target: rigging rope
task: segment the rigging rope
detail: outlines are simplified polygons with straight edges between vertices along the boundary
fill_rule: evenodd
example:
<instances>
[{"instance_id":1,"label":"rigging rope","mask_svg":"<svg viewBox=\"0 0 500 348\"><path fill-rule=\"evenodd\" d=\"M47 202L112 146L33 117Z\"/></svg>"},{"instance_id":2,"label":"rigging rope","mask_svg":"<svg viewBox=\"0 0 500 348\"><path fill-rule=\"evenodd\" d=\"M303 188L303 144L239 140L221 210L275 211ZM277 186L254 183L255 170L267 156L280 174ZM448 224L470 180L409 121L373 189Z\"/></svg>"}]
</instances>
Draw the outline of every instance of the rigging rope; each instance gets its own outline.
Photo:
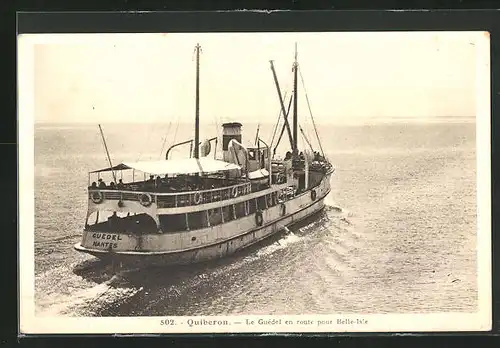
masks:
<instances>
[{"instance_id":1,"label":"rigging rope","mask_svg":"<svg viewBox=\"0 0 500 348\"><path fill-rule=\"evenodd\" d=\"M281 140L284 133L286 127L286 123L284 123L282 127L282 129L279 137L275 147L274 148L273 152L273 156L275 155L277 148ZM287 111L287 115L289 115L292 103L293 98L293 94L292 96L291 94Z\"/></svg>"},{"instance_id":2,"label":"rigging rope","mask_svg":"<svg viewBox=\"0 0 500 348\"><path fill-rule=\"evenodd\" d=\"M173 143L175 143L178 130L179 126L179 115L177 115L177 123L173 139Z\"/></svg>"},{"instance_id":3,"label":"rigging rope","mask_svg":"<svg viewBox=\"0 0 500 348\"><path fill-rule=\"evenodd\" d=\"M274 127L272 138L270 142L270 144L271 148L273 144L275 139L277 130L280 123L280 119L282 114L282 111L281 106L280 108L277 120ZM285 90L284 97L285 102L287 97L287 93Z\"/></svg>"},{"instance_id":4,"label":"rigging rope","mask_svg":"<svg viewBox=\"0 0 500 348\"><path fill-rule=\"evenodd\" d=\"M309 139L313 139L315 138L311 136L310 124L307 122L304 123L300 125L304 127L303 130L309 142L310 143Z\"/></svg>"},{"instance_id":5,"label":"rigging rope","mask_svg":"<svg viewBox=\"0 0 500 348\"><path fill-rule=\"evenodd\" d=\"M214 159L216 158L217 152L217 147L219 146L218 141L219 137L221 139L222 137L220 133L221 132L220 128L222 127L222 123L219 118L217 113L212 110L211 109L210 113L215 123L216 132L216 136L217 138L214 142L213 150L212 150L210 150L210 154L213 151ZM205 78L207 86L212 86L216 85L213 81L213 80L210 74L206 74ZM216 93L215 95L211 94L212 91L213 90L209 89L207 90L209 98L214 99L216 99Z\"/></svg>"},{"instance_id":6,"label":"rigging rope","mask_svg":"<svg viewBox=\"0 0 500 348\"><path fill-rule=\"evenodd\" d=\"M109 163L111 168L112 166L110 162L109 157L107 155L107 149L106 151L107 146L105 142L105 140L103 136L103 133L99 133L101 141L105 150L104 158L105 162Z\"/></svg>"},{"instance_id":7,"label":"rigging rope","mask_svg":"<svg viewBox=\"0 0 500 348\"><path fill-rule=\"evenodd\" d=\"M221 127L219 121L219 119L216 114L214 117L215 119L216 128L217 140L216 138L214 149L214 156L218 155L217 154L218 141L217 139L222 138L220 135L220 128L218 127Z\"/></svg>"},{"instance_id":8,"label":"rigging rope","mask_svg":"<svg viewBox=\"0 0 500 348\"><path fill-rule=\"evenodd\" d=\"M213 153L214 159L217 154L217 148L219 145L218 139L221 138L220 129L222 127L220 119L217 114L212 111L214 110L207 110L207 114L211 116L215 124L216 132L216 138L217 138L214 142L213 150L211 148L210 153L214 152ZM204 80L207 86L212 86L216 85L213 80L210 74L206 74ZM211 93L213 91L209 88L207 91L208 96L207 99L216 99L216 93L215 95ZM193 61L194 59L194 55L196 52L196 48L193 53ZM209 136L204 139L212 138L212 136ZM200 53L204 52L200 47ZM194 139L193 141L191 146L194 146ZM200 128L202 125L200 121ZM212 148L212 145L209 146Z\"/></svg>"},{"instance_id":9,"label":"rigging rope","mask_svg":"<svg viewBox=\"0 0 500 348\"><path fill-rule=\"evenodd\" d=\"M274 129L272 138L270 142L270 148L274 147L273 146L277 130L280 123L280 119L282 114L282 108L280 107L277 120ZM285 92L283 98L283 100L286 104L286 99L288 92L287 92L290 88L291 82L288 80L285 87ZM281 135L280 138L281 140ZM278 142L279 144L279 139Z\"/></svg>"},{"instance_id":10,"label":"rigging rope","mask_svg":"<svg viewBox=\"0 0 500 348\"><path fill-rule=\"evenodd\" d=\"M160 154L159 158L161 159L163 151L165 147L166 142L170 129L172 122L173 121L170 121L167 131L165 135L164 140L162 145Z\"/></svg>"},{"instance_id":11,"label":"rigging rope","mask_svg":"<svg viewBox=\"0 0 500 348\"><path fill-rule=\"evenodd\" d=\"M148 136L146 140L146 144L145 148L147 149L147 144L148 146L151 136L151 132L152 134L151 130L149 131L148 132ZM138 156L136 162L141 158L143 152L141 151ZM153 127L155 127L154 124Z\"/></svg>"},{"instance_id":12,"label":"rigging rope","mask_svg":"<svg viewBox=\"0 0 500 348\"><path fill-rule=\"evenodd\" d=\"M301 71L301 69L298 69L300 76L303 88L304 88L305 95L307 104L310 114L314 128L318 142L321 152L322 156L325 158L326 158L322 147L321 142L317 129L312 113L308 96L305 86L304 80Z\"/></svg>"}]
</instances>

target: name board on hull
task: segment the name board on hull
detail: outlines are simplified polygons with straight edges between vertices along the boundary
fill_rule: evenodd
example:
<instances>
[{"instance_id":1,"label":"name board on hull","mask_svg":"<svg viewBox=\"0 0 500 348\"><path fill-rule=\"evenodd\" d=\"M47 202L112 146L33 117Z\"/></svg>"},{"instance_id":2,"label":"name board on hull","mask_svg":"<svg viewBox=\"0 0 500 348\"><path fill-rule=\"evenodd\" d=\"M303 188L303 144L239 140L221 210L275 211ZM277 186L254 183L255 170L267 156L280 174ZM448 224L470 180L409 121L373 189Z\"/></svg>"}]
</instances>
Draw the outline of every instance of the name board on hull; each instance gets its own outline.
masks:
<instances>
[{"instance_id":1,"label":"name board on hull","mask_svg":"<svg viewBox=\"0 0 500 348\"><path fill-rule=\"evenodd\" d=\"M95 248L104 249L113 249L118 248L119 244L122 239L122 236L118 234L107 233L103 233L95 232L90 235L90 246Z\"/></svg>"}]
</instances>

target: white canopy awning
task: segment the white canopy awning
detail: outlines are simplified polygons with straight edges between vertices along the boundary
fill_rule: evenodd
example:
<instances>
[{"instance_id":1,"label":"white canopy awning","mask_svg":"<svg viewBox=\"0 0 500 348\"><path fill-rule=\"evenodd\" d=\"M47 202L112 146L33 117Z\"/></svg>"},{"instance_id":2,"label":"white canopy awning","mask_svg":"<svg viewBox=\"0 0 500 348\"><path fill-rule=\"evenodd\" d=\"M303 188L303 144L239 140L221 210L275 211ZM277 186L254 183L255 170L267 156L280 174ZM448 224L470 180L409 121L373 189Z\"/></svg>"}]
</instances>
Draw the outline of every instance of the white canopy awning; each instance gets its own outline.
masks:
<instances>
[{"instance_id":1,"label":"white canopy awning","mask_svg":"<svg viewBox=\"0 0 500 348\"><path fill-rule=\"evenodd\" d=\"M94 171L92 173L102 172L116 170L132 169L146 173L155 175L176 174L180 174L213 173L222 171L239 170L241 167L235 164L223 161L212 159L206 157L202 157L198 159L194 158L190 158L171 160L145 161L133 162L124 162L112 167Z\"/></svg>"},{"instance_id":2,"label":"white canopy awning","mask_svg":"<svg viewBox=\"0 0 500 348\"><path fill-rule=\"evenodd\" d=\"M257 179L261 179L269 176L269 174L268 170L264 169L258 169L258 170L248 173L248 178L251 180Z\"/></svg>"}]
</instances>

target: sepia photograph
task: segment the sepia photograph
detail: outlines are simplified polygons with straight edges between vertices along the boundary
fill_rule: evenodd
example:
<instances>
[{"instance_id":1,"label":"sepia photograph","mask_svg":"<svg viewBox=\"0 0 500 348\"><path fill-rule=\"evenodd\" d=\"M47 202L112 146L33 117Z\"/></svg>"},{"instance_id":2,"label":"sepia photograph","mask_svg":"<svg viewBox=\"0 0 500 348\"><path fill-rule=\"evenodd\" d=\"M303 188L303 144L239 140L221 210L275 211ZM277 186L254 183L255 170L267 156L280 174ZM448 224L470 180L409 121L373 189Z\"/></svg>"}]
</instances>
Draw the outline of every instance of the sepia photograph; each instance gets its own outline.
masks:
<instances>
[{"instance_id":1,"label":"sepia photograph","mask_svg":"<svg viewBox=\"0 0 500 348\"><path fill-rule=\"evenodd\" d=\"M19 228L20 308L22 333L366 332L379 331L483 331L491 329L490 56L488 32L305 32L301 33L153 33L122 34L24 34L18 36L20 221Z\"/></svg>"}]
</instances>

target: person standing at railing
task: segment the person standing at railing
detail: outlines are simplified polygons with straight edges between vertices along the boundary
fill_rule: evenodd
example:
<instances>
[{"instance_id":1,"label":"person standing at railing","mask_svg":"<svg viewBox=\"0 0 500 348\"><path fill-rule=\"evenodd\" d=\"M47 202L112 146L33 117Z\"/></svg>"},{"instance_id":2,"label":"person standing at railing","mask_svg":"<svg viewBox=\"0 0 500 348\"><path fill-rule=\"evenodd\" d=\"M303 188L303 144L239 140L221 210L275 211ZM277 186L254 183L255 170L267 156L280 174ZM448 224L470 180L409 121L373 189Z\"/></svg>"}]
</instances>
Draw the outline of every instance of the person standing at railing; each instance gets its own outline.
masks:
<instances>
[{"instance_id":1,"label":"person standing at railing","mask_svg":"<svg viewBox=\"0 0 500 348\"><path fill-rule=\"evenodd\" d=\"M100 178L98 179L99 185L98 184L99 188L106 188L106 185L102 179L103 178Z\"/></svg>"},{"instance_id":2,"label":"person standing at railing","mask_svg":"<svg viewBox=\"0 0 500 348\"><path fill-rule=\"evenodd\" d=\"M119 181L117 185L117 189L121 189L120 190L124 188L124 185L122 179L119 179Z\"/></svg>"},{"instance_id":3,"label":"person standing at railing","mask_svg":"<svg viewBox=\"0 0 500 348\"><path fill-rule=\"evenodd\" d=\"M158 191L160 189L162 185L162 181L160 176L157 176L155 180L155 187Z\"/></svg>"},{"instance_id":4,"label":"person standing at railing","mask_svg":"<svg viewBox=\"0 0 500 348\"><path fill-rule=\"evenodd\" d=\"M154 175L150 175L150 177L146 184L146 188L152 190L155 188L155 184Z\"/></svg>"}]
</instances>

